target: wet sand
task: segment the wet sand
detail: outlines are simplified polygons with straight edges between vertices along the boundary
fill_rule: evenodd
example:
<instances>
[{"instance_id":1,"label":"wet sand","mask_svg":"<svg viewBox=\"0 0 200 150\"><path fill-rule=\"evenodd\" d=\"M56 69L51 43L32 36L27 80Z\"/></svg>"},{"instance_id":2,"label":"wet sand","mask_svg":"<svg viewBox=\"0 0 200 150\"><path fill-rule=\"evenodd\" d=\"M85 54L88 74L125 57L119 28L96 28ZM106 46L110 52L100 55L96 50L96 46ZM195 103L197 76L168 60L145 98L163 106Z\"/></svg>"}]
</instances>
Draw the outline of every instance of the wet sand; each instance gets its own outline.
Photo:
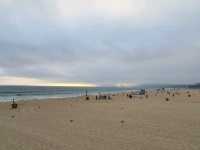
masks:
<instances>
[{"instance_id":1,"label":"wet sand","mask_svg":"<svg viewBox=\"0 0 200 150\"><path fill-rule=\"evenodd\" d=\"M177 93L168 95L166 92L158 94L154 91L150 92L147 99L145 96L136 96L131 99L127 98L126 94L118 94L112 96L112 100L95 100L95 97L90 97L88 101L83 97L63 99L56 99L39 101L35 100L31 101L22 101L18 102L19 108L14 110L10 109L10 103L0 103L0 150L200 150L200 91L196 90L190 91L191 98L187 96L190 94L183 90ZM170 101L165 101L167 97Z\"/></svg>"}]
</instances>

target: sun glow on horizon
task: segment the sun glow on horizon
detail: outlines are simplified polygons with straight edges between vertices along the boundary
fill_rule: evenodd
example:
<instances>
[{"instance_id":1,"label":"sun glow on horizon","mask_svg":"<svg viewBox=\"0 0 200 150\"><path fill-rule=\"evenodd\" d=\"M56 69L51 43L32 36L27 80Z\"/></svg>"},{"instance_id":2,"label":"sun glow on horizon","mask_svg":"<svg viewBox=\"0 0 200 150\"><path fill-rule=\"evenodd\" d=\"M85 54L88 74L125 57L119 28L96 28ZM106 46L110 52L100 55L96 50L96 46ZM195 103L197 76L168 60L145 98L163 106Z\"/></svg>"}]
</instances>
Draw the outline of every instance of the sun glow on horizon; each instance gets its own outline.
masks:
<instances>
[{"instance_id":1,"label":"sun glow on horizon","mask_svg":"<svg viewBox=\"0 0 200 150\"><path fill-rule=\"evenodd\" d=\"M78 83L74 82L72 83L71 81L70 83L62 82L51 81L36 79L32 78L20 77L2 76L4 77L0 77L0 85L16 85L23 86L21 85L25 86L23 85L32 86L58 86L75 87L96 87L96 85L94 84L82 82L76 82Z\"/></svg>"}]
</instances>

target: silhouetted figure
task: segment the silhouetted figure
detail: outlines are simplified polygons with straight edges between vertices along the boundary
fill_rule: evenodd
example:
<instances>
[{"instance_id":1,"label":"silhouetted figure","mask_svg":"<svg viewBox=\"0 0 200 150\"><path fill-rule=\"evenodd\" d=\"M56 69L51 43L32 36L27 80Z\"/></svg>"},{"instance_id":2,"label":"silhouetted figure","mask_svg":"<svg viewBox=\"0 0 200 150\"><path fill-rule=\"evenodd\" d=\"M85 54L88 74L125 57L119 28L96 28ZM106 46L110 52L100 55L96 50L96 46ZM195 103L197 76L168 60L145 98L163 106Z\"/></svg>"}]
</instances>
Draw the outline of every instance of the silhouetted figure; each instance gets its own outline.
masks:
<instances>
[{"instance_id":1,"label":"silhouetted figure","mask_svg":"<svg viewBox=\"0 0 200 150\"><path fill-rule=\"evenodd\" d=\"M12 109L17 109L18 105L19 104L15 103L14 98L13 98L11 106L12 106Z\"/></svg>"},{"instance_id":2,"label":"silhouetted figure","mask_svg":"<svg viewBox=\"0 0 200 150\"><path fill-rule=\"evenodd\" d=\"M91 99L89 98L87 88L85 92L86 92L86 96L85 94L86 97L86 101L87 100Z\"/></svg>"},{"instance_id":3,"label":"silhouetted figure","mask_svg":"<svg viewBox=\"0 0 200 150\"><path fill-rule=\"evenodd\" d=\"M88 94L87 88L85 92L86 92L86 96L87 98Z\"/></svg>"}]
</instances>

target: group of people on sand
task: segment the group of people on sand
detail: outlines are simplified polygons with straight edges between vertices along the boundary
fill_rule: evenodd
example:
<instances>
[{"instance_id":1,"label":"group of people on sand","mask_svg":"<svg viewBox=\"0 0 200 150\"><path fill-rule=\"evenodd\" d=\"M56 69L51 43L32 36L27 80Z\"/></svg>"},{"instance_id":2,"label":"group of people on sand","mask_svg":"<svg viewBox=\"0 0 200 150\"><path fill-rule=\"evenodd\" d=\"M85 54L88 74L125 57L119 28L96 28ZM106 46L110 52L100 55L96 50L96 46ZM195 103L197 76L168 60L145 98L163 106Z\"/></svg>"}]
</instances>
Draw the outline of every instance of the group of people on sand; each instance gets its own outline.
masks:
<instances>
[{"instance_id":1,"label":"group of people on sand","mask_svg":"<svg viewBox=\"0 0 200 150\"><path fill-rule=\"evenodd\" d=\"M127 98L131 98L129 99L133 98L134 95L145 95L146 93L147 92L143 89L138 91L128 93L126 94ZM99 93L99 95L96 95L95 98L97 100L111 100L112 98L110 94L103 94ZM88 95L86 95L86 99L88 100Z\"/></svg>"},{"instance_id":2,"label":"group of people on sand","mask_svg":"<svg viewBox=\"0 0 200 150\"><path fill-rule=\"evenodd\" d=\"M112 99L110 95L104 95L98 94L100 95L96 95L96 100L111 100Z\"/></svg>"}]
</instances>

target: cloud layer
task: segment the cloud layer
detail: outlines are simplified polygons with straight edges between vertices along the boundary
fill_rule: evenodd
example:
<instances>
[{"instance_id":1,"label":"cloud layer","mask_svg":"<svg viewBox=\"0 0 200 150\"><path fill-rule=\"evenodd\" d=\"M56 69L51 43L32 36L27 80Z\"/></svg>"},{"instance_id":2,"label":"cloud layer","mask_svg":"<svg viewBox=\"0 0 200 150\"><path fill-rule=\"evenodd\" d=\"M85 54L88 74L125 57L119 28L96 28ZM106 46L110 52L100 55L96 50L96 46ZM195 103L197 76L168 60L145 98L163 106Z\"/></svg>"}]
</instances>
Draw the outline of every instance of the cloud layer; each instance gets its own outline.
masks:
<instances>
[{"instance_id":1,"label":"cloud layer","mask_svg":"<svg viewBox=\"0 0 200 150\"><path fill-rule=\"evenodd\" d=\"M41 0L37 1L29 0L0 0L0 9L0 75L1 83L7 84L12 84L4 79L13 78L13 84L19 84L21 78L30 79L30 84L34 80L42 80L51 82L66 83L88 83L100 85L136 84L147 83L191 83L199 81L200 73L199 64L200 66L200 23L199 19L200 11L200 3L196 0L175 0L171 1L165 0L78 0L71 1L67 0ZM15 78L19 78L19 81L15 83Z\"/></svg>"}]
</instances>

